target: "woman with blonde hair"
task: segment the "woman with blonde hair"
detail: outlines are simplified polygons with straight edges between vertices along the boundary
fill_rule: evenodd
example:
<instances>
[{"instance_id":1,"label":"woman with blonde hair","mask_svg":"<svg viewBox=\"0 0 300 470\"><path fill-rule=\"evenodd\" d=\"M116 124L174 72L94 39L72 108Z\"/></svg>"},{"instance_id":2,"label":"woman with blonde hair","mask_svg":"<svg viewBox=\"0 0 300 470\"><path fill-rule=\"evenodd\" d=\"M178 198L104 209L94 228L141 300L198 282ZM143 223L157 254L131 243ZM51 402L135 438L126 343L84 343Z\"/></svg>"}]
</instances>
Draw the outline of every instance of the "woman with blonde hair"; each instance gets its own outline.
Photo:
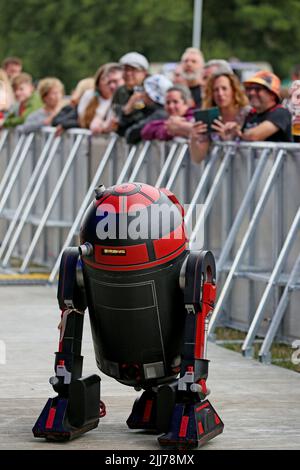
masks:
<instances>
[{"instance_id":1,"label":"woman with blonde hair","mask_svg":"<svg viewBox=\"0 0 300 470\"><path fill-rule=\"evenodd\" d=\"M249 104L248 99L237 76L232 73L226 74L214 74L209 78L205 88L203 105L203 109L206 109L217 106L219 109L220 115L219 119L216 119L212 125L212 131L208 132L207 124L201 121L195 123L192 128L190 136L190 149L192 160L199 164L205 157L208 151L211 142L223 140L231 140L233 137L232 129L237 123L242 126L251 108Z\"/></svg>"},{"instance_id":2,"label":"woman with blonde hair","mask_svg":"<svg viewBox=\"0 0 300 470\"><path fill-rule=\"evenodd\" d=\"M26 119L23 125L17 127L21 132L32 132L41 128L42 127L51 125L53 119L66 103L64 96L64 85L59 79L52 77L48 77L43 79L39 82L37 90L43 103L44 106L30 114Z\"/></svg>"},{"instance_id":3,"label":"woman with blonde hair","mask_svg":"<svg viewBox=\"0 0 300 470\"><path fill-rule=\"evenodd\" d=\"M66 130L72 128L76 128L80 127L78 120L78 104L80 100L84 93L88 90L93 90L94 86L94 79L90 77L83 79L79 81L74 89L71 94L70 102L60 110L60 112L56 115L52 121L51 125L56 127L56 135L60 135Z\"/></svg>"}]
</instances>

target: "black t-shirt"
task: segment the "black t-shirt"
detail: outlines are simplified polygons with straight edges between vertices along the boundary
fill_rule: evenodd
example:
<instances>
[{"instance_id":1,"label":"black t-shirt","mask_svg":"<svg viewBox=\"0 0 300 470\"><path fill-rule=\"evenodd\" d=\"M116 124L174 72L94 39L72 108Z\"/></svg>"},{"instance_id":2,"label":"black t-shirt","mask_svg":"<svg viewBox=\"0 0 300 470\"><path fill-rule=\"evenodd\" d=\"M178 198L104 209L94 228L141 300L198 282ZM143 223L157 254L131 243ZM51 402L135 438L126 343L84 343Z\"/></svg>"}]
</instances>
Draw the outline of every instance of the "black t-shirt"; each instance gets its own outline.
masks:
<instances>
[{"instance_id":1,"label":"black t-shirt","mask_svg":"<svg viewBox=\"0 0 300 470\"><path fill-rule=\"evenodd\" d=\"M196 86L189 87L191 94L197 108L201 108L202 101L201 92L201 87L200 85L196 85Z\"/></svg>"},{"instance_id":2,"label":"black t-shirt","mask_svg":"<svg viewBox=\"0 0 300 470\"><path fill-rule=\"evenodd\" d=\"M280 129L272 135L265 139L266 141L277 142L292 142L291 127L291 114L287 109L280 105L277 105L261 113L257 113L254 108L251 110L246 118L243 128L243 130L252 128L265 121L269 121Z\"/></svg>"}]
</instances>

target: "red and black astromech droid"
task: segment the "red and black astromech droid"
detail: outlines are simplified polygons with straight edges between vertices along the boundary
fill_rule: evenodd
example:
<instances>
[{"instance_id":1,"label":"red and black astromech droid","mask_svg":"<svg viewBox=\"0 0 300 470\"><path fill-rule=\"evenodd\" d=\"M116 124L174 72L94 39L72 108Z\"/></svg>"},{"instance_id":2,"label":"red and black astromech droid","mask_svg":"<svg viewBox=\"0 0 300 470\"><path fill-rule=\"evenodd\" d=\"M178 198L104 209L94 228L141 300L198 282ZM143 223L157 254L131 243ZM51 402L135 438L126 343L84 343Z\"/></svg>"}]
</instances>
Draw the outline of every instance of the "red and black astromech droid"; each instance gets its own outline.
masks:
<instances>
[{"instance_id":1,"label":"red and black astromech droid","mask_svg":"<svg viewBox=\"0 0 300 470\"><path fill-rule=\"evenodd\" d=\"M100 378L96 374L82 378L81 344L84 312L88 306L97 366L104 373L120 382L143 392L135 402L127 422L128 428L156 430L161 435L158 439L160 445L172 448L195 448L222 432L224 425L207 398L208 361L206 357L206 336L208 320L214 306L216 290L215 281L216 276L214 257L210 251L188 251L183 218L183 209L171 192L140 183L127 183L106 189L102 186L96 189L96 197L84 216L80 232L81 246L66 248L61 261L58 290L58 301L62 312L60 328L59 350L56 354L55 375L49 380L58 396L49 399L33 429L34 436L59 441L71 439L97 426L103 410L103 403L100 399Z\"/></svg>"}]
</instances>

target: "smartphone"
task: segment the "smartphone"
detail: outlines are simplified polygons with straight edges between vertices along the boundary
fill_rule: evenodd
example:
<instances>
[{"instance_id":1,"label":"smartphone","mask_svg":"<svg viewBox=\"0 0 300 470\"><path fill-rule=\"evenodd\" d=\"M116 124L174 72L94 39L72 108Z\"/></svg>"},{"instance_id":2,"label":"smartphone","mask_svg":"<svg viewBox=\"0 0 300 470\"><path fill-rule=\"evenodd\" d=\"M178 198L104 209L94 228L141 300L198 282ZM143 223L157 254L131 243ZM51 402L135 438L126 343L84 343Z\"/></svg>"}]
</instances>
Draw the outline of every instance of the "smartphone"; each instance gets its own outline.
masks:
<instances>
[{"instance_id":1,"label":"smartphone","mask_svg":"<svg viewBox=\"0 0 300 470\"><path fill-rule=\"evenodd\" d=\"M194 112L194 116L196 121L202 121L202 122L207 124L208 126L208 132L212 132L211 125L216 118L217 120L220 115L220 112L218 107L211 107L213 108L203 109L196 109Z\"/></svg>"}]
</instances>

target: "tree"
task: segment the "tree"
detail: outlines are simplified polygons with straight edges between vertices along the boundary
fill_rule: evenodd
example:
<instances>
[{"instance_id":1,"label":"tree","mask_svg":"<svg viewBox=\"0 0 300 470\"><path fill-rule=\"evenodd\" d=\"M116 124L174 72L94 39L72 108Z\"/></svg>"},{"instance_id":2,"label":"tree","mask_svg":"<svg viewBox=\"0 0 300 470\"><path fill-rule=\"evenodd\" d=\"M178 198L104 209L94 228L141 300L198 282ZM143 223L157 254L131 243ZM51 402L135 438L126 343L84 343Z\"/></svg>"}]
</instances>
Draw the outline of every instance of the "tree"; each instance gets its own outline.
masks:
<instances>
[{"instance_id":1,"label":"tree","mask_svg":"<svg viewBox=\"0 0 300 470\"><path fill-rule=\"evenodd\" d=\"M222 4L221 9L219 0L204 1L203 16L205 20L203 28L203 49L209 57L224 57L237 56L243 61L268 61L273 65L275 72L281 76L287 76L292 65L299 62L298 55L298 44L300 44L300 30L299 26L300 14L300 2L296 0L271 0L228 0Z\"/></svg>"},{"instance_id":2,"label":"tree","mask_svg":"<svg viewBox=\"0 0 300 470\"><path fill-rule=\"evenodd\" d=\"M98 67L106 61L116 61L125 53L131 50L136 50L144 54L153 62L167 62L178 61L185 48L191 45L192 34L193 0L105 0L9 0L0 0L0 58L10 55L20 56L24 61L25 70L29 71L36 79L49 75L58 76L67 86L68 91L83 77L93 75ZM291 66L299 61L297 44L300 44L300 2L296 0L245 0L203 0L202 48L206 59L217 58L239 57L242 61L268 61L273 65L275 72L282 76L287 75Z\"/></svg>"},{"instance_id":3,"label":"tree","mask_svg":"<svg viewBox=\"0 0 300 470\"><path fill-rule=\"evenodd\" d=\"M177 61L185 48L189 46L192 33L192 1L184 2L180 0L138 0L114 0L110 2L102 0L66 0L62 2L58 0L28 0L22 1L12 0L8 3L0 0L0 7L4 14L0 18L0 37L6 38L0 42L0 54L3 58L8 55L18 55L24 59L25 68L37 78L48 75L56 75L64 81L68 87L73 86L80 78L94 74L99 65L108 61L118 61L121 55L131 50L136 50L146 55L150 61L158 62Z\"/></svg>"}]
</instances>

